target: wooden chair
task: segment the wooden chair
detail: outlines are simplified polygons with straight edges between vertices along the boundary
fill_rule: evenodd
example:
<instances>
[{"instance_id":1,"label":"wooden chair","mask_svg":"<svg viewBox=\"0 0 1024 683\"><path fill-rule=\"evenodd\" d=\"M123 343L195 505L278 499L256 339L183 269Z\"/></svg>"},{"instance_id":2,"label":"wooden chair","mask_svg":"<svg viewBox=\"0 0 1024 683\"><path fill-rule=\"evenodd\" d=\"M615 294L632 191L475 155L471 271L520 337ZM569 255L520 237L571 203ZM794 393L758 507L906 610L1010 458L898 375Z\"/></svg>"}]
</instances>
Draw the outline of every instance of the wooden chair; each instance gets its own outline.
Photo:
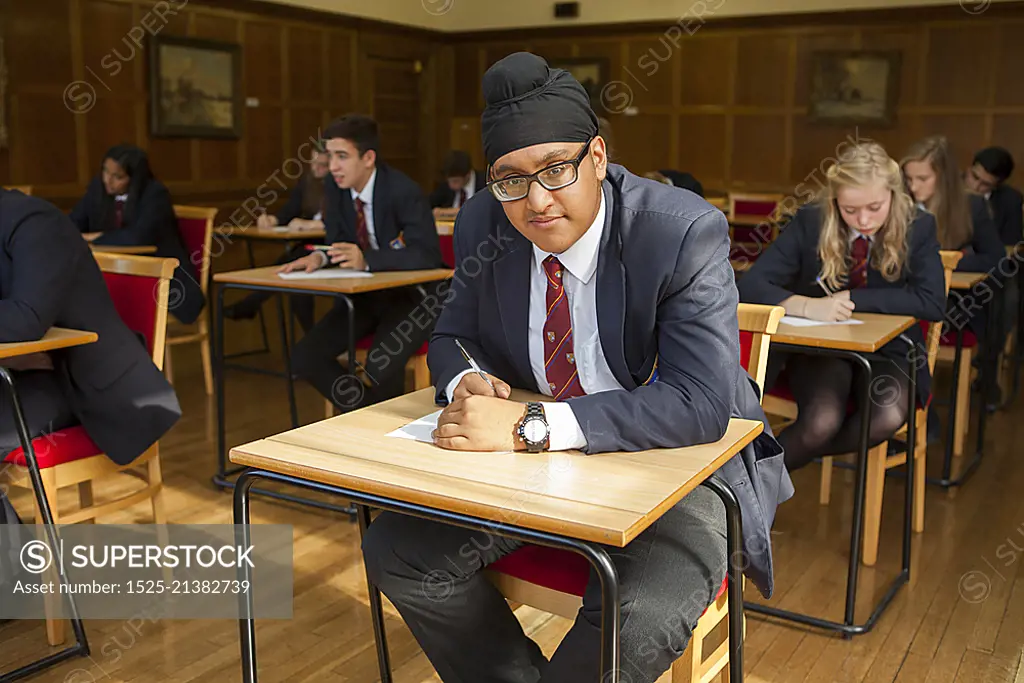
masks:
<instances>
[{"instance_id":1,"label":"wooden chair","mask_svg":"<svg viewBox=\"0 0 1024 683\"><path fill-rule=\"evenodd\" d=\"M710 204L724 213L728 216L729 214L729 201L727 196L709 196L704 198Z\"/></svg>"},{"instance_id":2,"label":"wooden chair","mask_svg":"<svg viewBox=\"0 0 1024 683\"><path fill-rule=\"evenodd\" d=\"M93 523L97 517L111 514L144 501L150 501L155 524L166 524L162 498L162 478L158 443L154 444L135 461L127 465L117 465L95 445L81 426L74 426L33 440L45 493L51 507L54 524ZM127 326L144 337L154 363L159 368L163 365L169 287L178 260L115 254L95 253L115 306ZM140 478L145 484L143 488L102 503L94 502L92 483L99 479L122 473ZM32 486L23 451L20 447L6 456L6 462L13 463L10 486L31 490ZM61 510L58 504L58 490L76 485L80 504L77 510ZM51 646L64 642L63 620L47 619L47 637ZM33 497L37 524L42 517Z\"/></svg>"},{"instance_id":3,"label":"wooden chair","mask_svg":"<svg viewBox=\"0 0 1024 683\"><path fill-rule=\"evenodd\" d=\"M484 573L510 602L528 605L573 620L582 606L582 595L589 577L589 566L586 560L575 553L538 546L527 545L490 566ZM660 679L657 683L707 683L722 674L724 681L729 681L729 644L727 638L705 656L704 640L728 619L727 582L724 581L714 601L699 619L685 652ZM770 339L784 313L783 307L748 304L739 304L738 312L742 363L748 372L763 389Z\"/></svg>"},{"instance_id":4,"label":"wooden chair","mask_svg":"<svg viewBox=\"0 0 1024 683\"><path fill-rule=\"evenodd\" d=\"M888 456L888 441L868 450L867 464L867 486L865 495L862 560L865 565L872 566L876 563L880 531L882 502L886 470L906 464L906 452ZM915 459L915 476L913 496L913 527L915 532L923 532L926 466L928 405L915 410L916 428L916 444L907 444L907 452L912 448ZM766 413L779 416L787 420L795 420L797 416L796 402L778 395L768 394L763 403ZM920 323L926 334L926 354L929 373L933 372L938 355L942 329L942 324ZM833 457L823 457L819 496L820 505L828 505L830 501L833 461ZM962 256L961 252L941 251L947 295L953 272ZM893 435L892 439L906 439L909 425L905 424Z\"/></svg>"},{"instance_id":5,"label":"wooden chair","mask_svg":"<svg viewBox=\"0 0 1024 683\"><path fill-rule=\"evenodd\" d=\"M33 192L33 186L29 185L23 185L19 186L5 186L4 189L8 190L19 191L26 195L32 196Z\"/></svg>"},{"instance_id":6,"label":"wooden chair","mask_svg":"<svg viewBox=\"0 0 1024 683\"><path fill-rule=\"evenodd\" d=\"M181 206L175 205L174 211L178 221L178 227L186 249L198 271L198 275L204 297L208 295L209 277L211 265L211 248L214 222L218 209L205 207ZM213 394L213 387L209 327L208 317L205 310L193 325L188 326L172 323L167 338L166 362L164 368L167 379L173 384L172 347L186 344L199 344L207 396ZM197 263L196 255L202 259Z\"/></svg>"},{"instance_id":7,"label":"wooden chair","mask_svg":"<svg viewBox=\"0 0 1024 683\"><path fill-rule=\"evenodd\" d=\"M731 193L728 197L729 205L728 218L730 226L730 237L733 249L731 258L749 260L755 260L767 245L774 241L778 233L777 219L780 206L785 196L778 194ZM769 226L766 232L764 225Z\"/></svg>"}]
</instances>

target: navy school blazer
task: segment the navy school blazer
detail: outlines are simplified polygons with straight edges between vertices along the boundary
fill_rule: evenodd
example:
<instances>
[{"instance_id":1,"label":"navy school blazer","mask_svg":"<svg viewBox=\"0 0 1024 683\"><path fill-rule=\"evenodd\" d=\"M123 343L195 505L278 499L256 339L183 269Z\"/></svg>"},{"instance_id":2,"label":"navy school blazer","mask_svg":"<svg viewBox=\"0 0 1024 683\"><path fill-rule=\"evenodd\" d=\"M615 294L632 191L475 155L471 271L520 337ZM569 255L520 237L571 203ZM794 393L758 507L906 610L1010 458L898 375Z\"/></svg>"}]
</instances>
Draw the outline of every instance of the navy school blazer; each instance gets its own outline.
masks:
<instances>
[{"instance_id":1,"label":"navy school blazer","mask_svg":"<svg viewBox=\"0 0 1024 683\"><path fill-rule=\"evenodd\" d=\"M757 386L739 363L738 297L729 260L729 231L724 215L695 194L636 176L621 166L610 164L603 188L607 213L598 257L596 302L600 341L610 369L623 389L568 399L587 440L586 453L631 451L714 442L723 436L730 417L756 419L764 422L765 432L715 473L733 487L742 511L746 573L766 597L773 591L770 530L778 505L793 495L793 486L784 466L782 449L772 434L761 408ZM430 343L428 360L440 403L446 403L445 389L454 376L469 367L453 341L460 340L484 369L517 388L539 393L529 360L528 329L532 244L509 223L500 203L487 192L472 197L456 218L455 240L456 270Z\"/></svg>"},{"instance_id":2,"label":"navy school blazer","mask_svg":"<svg viewBox=\"0 0 1024 683\"><path fill-rule=\"evenodd\" d=\"M174 273L169 296L169 310L181 323L190 324L198 318L205 304L205 300L195 264L199 264L201 255L189 255L179 233L170 195L166 187L156 179L151 179L144 189L134 210L134 219L119 229L114 229L110 226L91 226L92 208L106 192L100 176L95 176L89 185L86 193L71 212L70 217L81 233L104 232L93 242L98 245L135 246L146 245L156 247L155 256L163 258L176 258L179 264Z\"/></svg>"},{"instance_id":3,"label":"navy school blazer","mask_svg":"<svg viewBox=\"0 0 1024 683\"><path fill-rule=\"evenodd\" d=\"M382 163L378 163L373 196L373 222L378 248L364 251L364 257L371 272L443 268L444 264L432 212L419 186L401 171ZM350 189L339 188L331 175L324 178L326 211L324 216L327 245L338 242L357 243L356 212Z\"/></svg>"},{"instance_id":4,"label":"navy school blazer","mask_svg":"<svg viewBox=\"0 0 1024 683\"><path fill-rule=\"evenodd\" d=\"M977 195L968 195L972 229L972 237L970 242L959 246L956 250L968 250L957 266L957 271L970 272L990 272L997 268L1001 259L1005 257L1005 251L992 218L989 214L984 197Z\"/></svg>"},{"instance_id":5,"label":"navy school blazer","mask_svg":"<svg viewBox=\"0 0 1024 683\"><path fill-rule=\"evenodd\" d=\"M851 290L851 298L857 312L905 315L928 321L943 321L946 303L944 272L940 256L934 216L917 209L908 233L908 257L902 273L895 282L888 282L879 271L869 264L866 287ZM776 305L793 295L817 298L825 295L816 280L823 268L817 252L821 225L821 208L813 203L799 208L794 216L782 229L778 237L753 264L739 281L740 299L745 302ZM904 333L917 345L919 358L917 377L918 398L923 403L927 402L930 391L931 376L923 359L924 337L919 326L914 325ZM906 362L909 350L902 341L894 340L880 350L882 355L902 363Z\"/></svg>"},{"instance_id":6,"label":"navy school blazer","mask_svg":"<svg viewBox=\"0 0 1024 683\"><path fill-rule=\"evenodd\" d=\"M998 233L1002 242L1006 246L1013 246L1024 240L1024 197L1016 188L1003 184L994 189L987 200L992 212L992 216Z\"/></svg>"}]
</instances>

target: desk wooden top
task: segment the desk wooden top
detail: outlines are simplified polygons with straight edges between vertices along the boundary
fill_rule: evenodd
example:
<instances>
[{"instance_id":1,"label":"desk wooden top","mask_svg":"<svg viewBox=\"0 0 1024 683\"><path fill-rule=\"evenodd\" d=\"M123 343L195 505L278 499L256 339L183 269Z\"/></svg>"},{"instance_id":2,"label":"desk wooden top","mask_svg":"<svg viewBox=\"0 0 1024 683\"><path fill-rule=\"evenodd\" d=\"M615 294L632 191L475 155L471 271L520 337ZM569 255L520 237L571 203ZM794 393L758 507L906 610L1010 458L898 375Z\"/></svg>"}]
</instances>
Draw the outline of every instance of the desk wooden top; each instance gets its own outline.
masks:
<instances>
[{"instance_id":1,"label":"desk wooden top","mask_svg":"<svg viewBox=\"0 0 1024 683\"><path fill-rule=\"evenodd\" d=\"M92 332L53 327L49 329L41 340L20 342L0 343L0 359L9 358L93 343L98 340L98 335Z\"/></svg>"},{"instance_id":2,"label":"desk wooden top","mask_svg":"<svg viewBox=\"0 0 1024 683\"><path fill-rule=\"evenodd\" d=\"M216 229L217 234L223 237L234 238L267 240L290 241L315 240L320 241L324 240L326 234L324 229L314 229L298 230L285 227L262 229L255 226L242 227L232 226L225 226Z\"/></svg>"},{"instance_id":3,"label":"desk wooden top","mask_svg":"<svg viewBox=\"0 0 1024 683\"><path fill-rule=\"evenodd\" d=\"M953 272L950 285L950 289L963 290L969 289L983 281L988 277L988 273L966 272Z\"/></svg>"},{"instance_id":4,"label":"desk wooden top","mask_svg":"<svg viewBox=\"0 0 1024 683\"><path fill-rule=\"evenodd\" d=\"M129 245L125 246L111 245L104 245L90 244L90 248L95 252L127 254L132 255L138 255L155 254L157 250L156 245Z\"/></svg>"},{"instance_id":5,"label":"desk wooden top","mask_svg":"<svg viewBox=\"0 0 1024 683\"><path fill-rule=\"evenodd\" d=\"M231 449L231 462L399 500L536 530L623 547L763 431L761 421L731 419L726 435L717 443L686 448L585 456L578 453L483 453L448 451L429 444L384 435L436 410L433 389L425 389L392 400Z\"/></svg>"},{"instance_id":6,"label":"desk wooden top","mask_svg":"<svg viewBox=\"0 0 1024 683\"><path fill-rule=\"evenodd\" d=\"M214 281L227 284L259 285L270 286L277 288L330 293L353 294L382 290L439 281L451 277L454 271L447 269L438 269L403 271L393 271L374 273L369 277L326 279L284 279L276 274L280 266L275 265L251 269L214 274Z\"/></svg>"},{"instance_id":7,"label":"desk wooden top","mask_svg":"<svg viewBox=\"0 0 1024 683\"><path fill-rule=\"evenodd\" d=\"M439 220L435 223L437 234L440 235L453 235L455 222L453 221L445 221Z\"/></svg>"},{"instance_id":8,"label":"desk wooden top","mask_svg":"<svg viewBox=\"0 0 1024 683\"><path fill-rule=\"evenodd\" d=\"M826 325L810 327L794 327L784 322L780 323L776 334L772 336L771 342L784 343L803 346L870 353L875 352L916 323L913 317L905 316L865 313L854 313L853 318L864 322L859 325Z\"/></svg>"}]
</instances>

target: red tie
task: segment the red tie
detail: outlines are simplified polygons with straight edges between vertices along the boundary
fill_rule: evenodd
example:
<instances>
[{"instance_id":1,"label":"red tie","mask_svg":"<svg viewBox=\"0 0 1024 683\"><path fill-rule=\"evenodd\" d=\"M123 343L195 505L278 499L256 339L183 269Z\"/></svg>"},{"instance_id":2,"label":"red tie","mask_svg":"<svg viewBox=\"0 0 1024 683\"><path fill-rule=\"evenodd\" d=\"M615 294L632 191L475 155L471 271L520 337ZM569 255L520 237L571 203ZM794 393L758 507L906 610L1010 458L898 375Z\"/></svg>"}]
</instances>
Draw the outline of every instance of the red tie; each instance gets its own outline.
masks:
<instances>
[{"instance_id":1,"label":"red tie","mask_svg":"<svg viewBox=\"0 0 1024 683\"><path fill-rule=\"evenodd\" d=\"M364 207L365 203L360 199L356 198L355 203L357 219L357 241L361 249L364 251L370 250L370 243Z\"/></svg>"},{"instance_id":2,"label":"red tie","mask_svg":"<svg viewBox=\"0 0 1024 683\"><path fill-rule=\"evenodd\" d=\"M467 194L465 189L461 189L459 195L459 207L464 206L467 200Z\"/></svg>"},{"instance_id":3,"label":"red tie","mask_svg":"<svg viewBox=\"0 0 1024 683\"><path fill-rule=\"evenodd\" d=\"M123 222L123 217L124 201L120 199L115 199L115 224L116 228L121 229Z\"/></svg>"},{"instance_id":4,"label":"red tie","mask_svg":"<svg viewBox=\"0 0 1024 683\"><path fill-rule=\"evenodd\" d=\"M559 260L553 256L549 256L543 262L548 282L546 297L547 315L544 327L544 348L546 376L552 396L557 400L566 399L584 395L575 363L573 338L570 311L570 304L562 283L563 268Z\"/></svg>"},{"instance_id":5,"label":"red tie","mask_svg":"<svg viewBox=\"0 0 1024 683\"><path fill-rule=\"evenodd\" d=\"M869 248L869 241L865 236L860 236L855 239L851 249L852 266L848 280L850 289L864 287L867 283L867 272Z\"/></svg>"}]
</instances>

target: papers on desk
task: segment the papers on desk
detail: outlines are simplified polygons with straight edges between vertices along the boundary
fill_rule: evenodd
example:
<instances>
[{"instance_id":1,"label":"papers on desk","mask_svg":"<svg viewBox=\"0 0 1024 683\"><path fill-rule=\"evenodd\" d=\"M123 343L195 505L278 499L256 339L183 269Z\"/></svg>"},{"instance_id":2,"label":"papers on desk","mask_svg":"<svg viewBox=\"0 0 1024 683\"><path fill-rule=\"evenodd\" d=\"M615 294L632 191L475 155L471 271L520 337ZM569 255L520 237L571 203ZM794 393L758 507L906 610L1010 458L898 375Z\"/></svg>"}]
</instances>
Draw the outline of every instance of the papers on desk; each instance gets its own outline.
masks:
<instances>
[{"instance_id":1,"label":"papers on desk","mask_svg":"<svg viewBox=\"0 0 1024 683\"><path fill-rule=\"evenodd\" d=\"M277 275L284 279L294 279L298 280L309 279L329 279L352 278L367 278L372 277L373 273L362 271L357 271L349 269L331 268L324 268L313 272L295 271L288 273L281 273Z\"/></svg>"},{"instance_id":2,"label":"papers on desk","mask_svg":"<svg viewBox=\"0 0 1024 683\"><path fill-rule=\"evenodd\" d=\"M845 321L831 322L826 322L813 320L794 316L782 316L780 323L789 325L795 327L809 327L831 325L856 325L863 324L863 321L851 318Z\"/></svg>"},{"instance_id":3,"label":"papers on desk","mask_svg":"<svg viewBox=\"0 0 1024 683\"><path fill-rule=\"evenodd\" d=\"M433 443L432 433L436 429L438 418L442 411L438 410L387 434L390 437L400 438L428 443Z\"/></svg>"}]
</instances>

